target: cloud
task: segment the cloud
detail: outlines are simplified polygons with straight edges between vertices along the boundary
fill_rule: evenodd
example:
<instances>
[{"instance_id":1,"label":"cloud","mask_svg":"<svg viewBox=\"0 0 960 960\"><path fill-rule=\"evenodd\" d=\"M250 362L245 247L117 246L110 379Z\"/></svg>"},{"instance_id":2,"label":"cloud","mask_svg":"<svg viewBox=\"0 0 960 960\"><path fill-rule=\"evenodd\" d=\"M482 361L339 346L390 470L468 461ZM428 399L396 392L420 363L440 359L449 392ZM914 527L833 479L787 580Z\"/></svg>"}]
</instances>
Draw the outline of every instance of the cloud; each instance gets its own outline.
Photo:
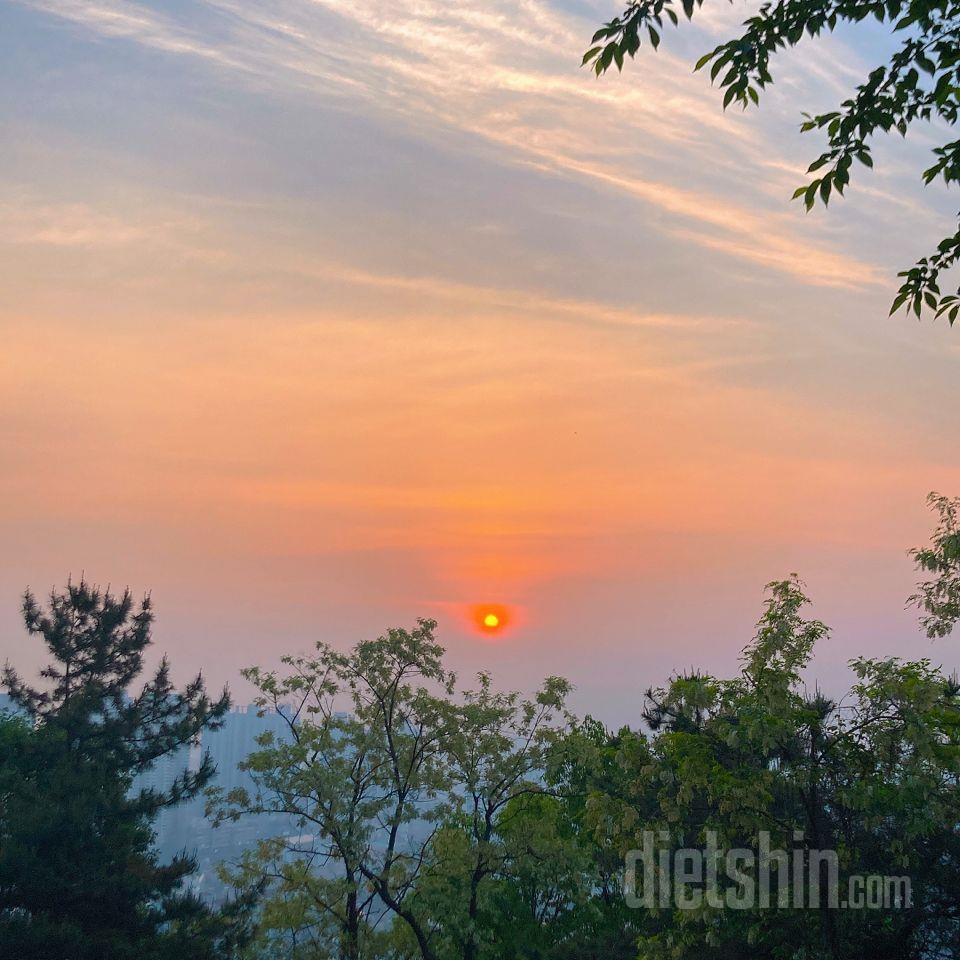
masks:
<instances>
[{"instance_id":1,"label":"cloud","mask_svg":"<svg viewBox=\"0 0 960 960\"><path fill-rule=\"evenodd\" d=\"M453 129L487 142L503 161L527 164L670 214L673 231L698 245L816 285L862 288L883 282L876 266L830 248L782 199L765 197L764 177L777 175L779 151L757 124L721 111L703 77L691 77L688 62L667 54L646 57L629 79L596 81L576 67L590 25L537 0L469 0L456 4L417 0L280 0L266 8L253 0L206 0L203 16L190 25L142 4L112 0L24 0L29 6L80 25L100 36L129 40L169 54L192 56L263 87L298 90L356 106L442 143Z\"/></svg>"},{"instance_id":2,"label":"cloud","mask_svg":"<svg viewBox=\"0 0 960 960\"><path fill-rule=\"evenodd\" d=\"M64 247L115 246L145 239L149 234L144 226L99 210L89 204L76 202L52 203L20 195L0 199L0 242Z\"/></svg>"},{"instance_id":3,"label":"cloud","mask_svg":"<svg viewBox=\"0 0 960 960\"><path fill-rule=\"evenodd\" d=\"M324 264L285 259L284 266L288 271L326 280L414 294L477 307L535 313L555 318L575 318L608 325L657 329L719 330L750 326L749 322L741 318L703 315L699 316L665 313L652 313L615 307L605 303L577 298L560 298L543 293L466 283L428 276L411 276L378 273L332 262Z\"/></svg>"},{"instance_id":4,"label":"cloud","mask_svg":"<svg viewBox=\"0 0 960 960\"><path fill-rule=\"evenodd\" d=\"M142 4L134 3L97 2L88 0L27 0L26 5L54 16L77 23L105 37L130 39L146 46L176 54L190 54L235 67L239 65L213 46L197 40L190 31L179 29L173 21L150 10Z\"/></svg>"}]
</instances>

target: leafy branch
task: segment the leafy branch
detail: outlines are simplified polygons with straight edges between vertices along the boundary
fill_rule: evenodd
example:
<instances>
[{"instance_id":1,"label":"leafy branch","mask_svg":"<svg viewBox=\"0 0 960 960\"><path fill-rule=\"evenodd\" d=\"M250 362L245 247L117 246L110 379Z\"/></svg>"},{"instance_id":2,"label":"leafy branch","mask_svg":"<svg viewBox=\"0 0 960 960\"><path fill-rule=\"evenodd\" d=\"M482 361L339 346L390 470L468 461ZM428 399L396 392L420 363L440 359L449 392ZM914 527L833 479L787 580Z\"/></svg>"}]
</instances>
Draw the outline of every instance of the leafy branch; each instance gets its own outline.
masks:
<instances>
[{"instance_id":1,"label":"leafy branch","mask_svg":"<svg viewBox=\"0 0 960 960\"><path fill-rule=\"evenodd\" d=\"M877 133L897 132L904 136L915 121L937 121L953 127L960 112L960 3L953 0L780 0L763 4L756 15L744 21L742 34L719 45L696 61L695 71L709 67L711 80L723 90L723 109L737 102L744 108L759 103L760 95L773 81L770 58L783 48L796 46L805 38L834 32L841 24L856 24L871 18L890 25L892 33L905 38L887 62L875 68L838 110L816 115L806 114L800 130L826 132L827 147L806 171L817 175L792 194L810 211L818 201L826 205L834 193L842 195L849 183L854 162L873 168L872 141ZM600 77L614 64L621 71L626 57L634 58L644 37L657 50L665 22L678 26L681 12L688 21L702 4L702 0L631 0L622 14L599 28L582 60ZM960 314L960 289L945 294L941 289L941 276L960 261L960 215L956 231L940 240L934 251L897 275L904 279L890 309L892 314L904 307L919 318L926 308L952 325ZM936 162L922 173L925 186L937 180L948 186L960 180L960 139L934 148Z\"/></svg>"}]
</instances>

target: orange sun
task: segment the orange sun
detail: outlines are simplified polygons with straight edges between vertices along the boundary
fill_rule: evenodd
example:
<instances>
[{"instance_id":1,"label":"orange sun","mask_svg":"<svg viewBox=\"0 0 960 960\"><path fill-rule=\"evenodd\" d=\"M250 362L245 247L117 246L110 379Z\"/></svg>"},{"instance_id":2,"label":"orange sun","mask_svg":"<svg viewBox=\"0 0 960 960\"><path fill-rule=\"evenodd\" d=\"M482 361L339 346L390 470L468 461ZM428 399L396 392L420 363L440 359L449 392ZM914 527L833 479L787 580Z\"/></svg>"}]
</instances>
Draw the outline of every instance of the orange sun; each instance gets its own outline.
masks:
<instances>
[{"instance_id":1,"label":"orange sun","mask_svg":"<svg viewBox=\"0 0 960 960\"><path fill-rule=\"evenodd\" d=\"M482 604L473 607L473 620L483 633L490 634L495 634L500 632L506 627L510 620L509 609L499 604Z\"/></svg>"}]
</instances>

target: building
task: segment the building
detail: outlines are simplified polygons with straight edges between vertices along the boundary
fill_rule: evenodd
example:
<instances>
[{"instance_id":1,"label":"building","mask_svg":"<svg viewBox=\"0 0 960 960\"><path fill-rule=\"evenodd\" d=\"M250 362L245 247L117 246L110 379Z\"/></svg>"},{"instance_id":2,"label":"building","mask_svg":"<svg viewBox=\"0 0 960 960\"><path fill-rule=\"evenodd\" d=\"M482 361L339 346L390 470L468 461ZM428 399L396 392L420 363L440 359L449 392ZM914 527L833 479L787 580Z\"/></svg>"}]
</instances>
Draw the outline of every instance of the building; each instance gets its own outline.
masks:
<instances>
[{"instance_id":1,"label":"building","mask_svg":"<svg viewBox=\"0 0 960 960\"><path fill-rule=\"evenodd\" d=\"M158 819L156 845L162 858L168 859L181 851L196 857L199 868L191 883L195 892L212 901L222 900L229 892L218 877L217 868L220 863L237 860L259 840L300 832L292 817L260 815L243 818L236 822L225 822L216 827L205 814L206 798L201 797L163 812ZM219 788L226 794L237 788L253 789L254 783L249 774L239 768L244 760L259 748L258 738L269 732L280 738L287 737L289 729L283 717L273 710L262 711L254 705L237 707L227 714L220 729L203 731L199 744L164 758L162 763L138 781L161 789L172 784L173 778L186 769L197 769L204 753L209 753L217 771L211 785Z\"/></svg>"}]
</instances>

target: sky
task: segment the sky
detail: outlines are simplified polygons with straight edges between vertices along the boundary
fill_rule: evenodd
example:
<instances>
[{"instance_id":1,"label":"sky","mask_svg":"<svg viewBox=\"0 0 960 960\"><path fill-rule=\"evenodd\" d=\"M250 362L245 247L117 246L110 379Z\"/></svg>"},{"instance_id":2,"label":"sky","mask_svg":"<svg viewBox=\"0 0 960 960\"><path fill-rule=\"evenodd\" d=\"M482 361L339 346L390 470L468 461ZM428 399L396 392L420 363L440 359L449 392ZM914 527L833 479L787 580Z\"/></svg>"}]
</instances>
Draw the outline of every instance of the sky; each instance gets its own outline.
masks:
<instances>
[{"instance_id":1,"label":"sky","mask_svg":"<svg viewBox=\"0 0 960 960\"><path fill-rule=\"evenodd\" d=\"M839 690L851 656L928 656L952 669L959 662L956 639L929 644L904 602L916 579L907 552L930 534L927 492L960 493L956 400L960 331L887 313L897 274L946 233L957 200L918 176L941 132L926 127L881 145L841 202L808 214L789 199L822 142L798 131L802 111L831 110L890 48L879 26L804 45L778 58L775 84L756 111L721 110L719 92L690 67L754 8L715 3L624 70L599 80L578 65L593 29L619 9L608 1L384 0L13 0L0 8L0 655L31 673L42 658L18 622L19 596L79 578L153 595L156 643L182 679L195 669L249 697L237 672L326 640L341 647L429 616L461 675L488 668L500 684L528 688L550 673L575 682L574 707L614 723L636 721L643 689L688 666L730 673L761 612L764 583L798 572L832 634L818 652L813 677ZM476 630L474 608L490 602L509 610L510 624L493 637Z\"/></svg>"}]
</instances>

